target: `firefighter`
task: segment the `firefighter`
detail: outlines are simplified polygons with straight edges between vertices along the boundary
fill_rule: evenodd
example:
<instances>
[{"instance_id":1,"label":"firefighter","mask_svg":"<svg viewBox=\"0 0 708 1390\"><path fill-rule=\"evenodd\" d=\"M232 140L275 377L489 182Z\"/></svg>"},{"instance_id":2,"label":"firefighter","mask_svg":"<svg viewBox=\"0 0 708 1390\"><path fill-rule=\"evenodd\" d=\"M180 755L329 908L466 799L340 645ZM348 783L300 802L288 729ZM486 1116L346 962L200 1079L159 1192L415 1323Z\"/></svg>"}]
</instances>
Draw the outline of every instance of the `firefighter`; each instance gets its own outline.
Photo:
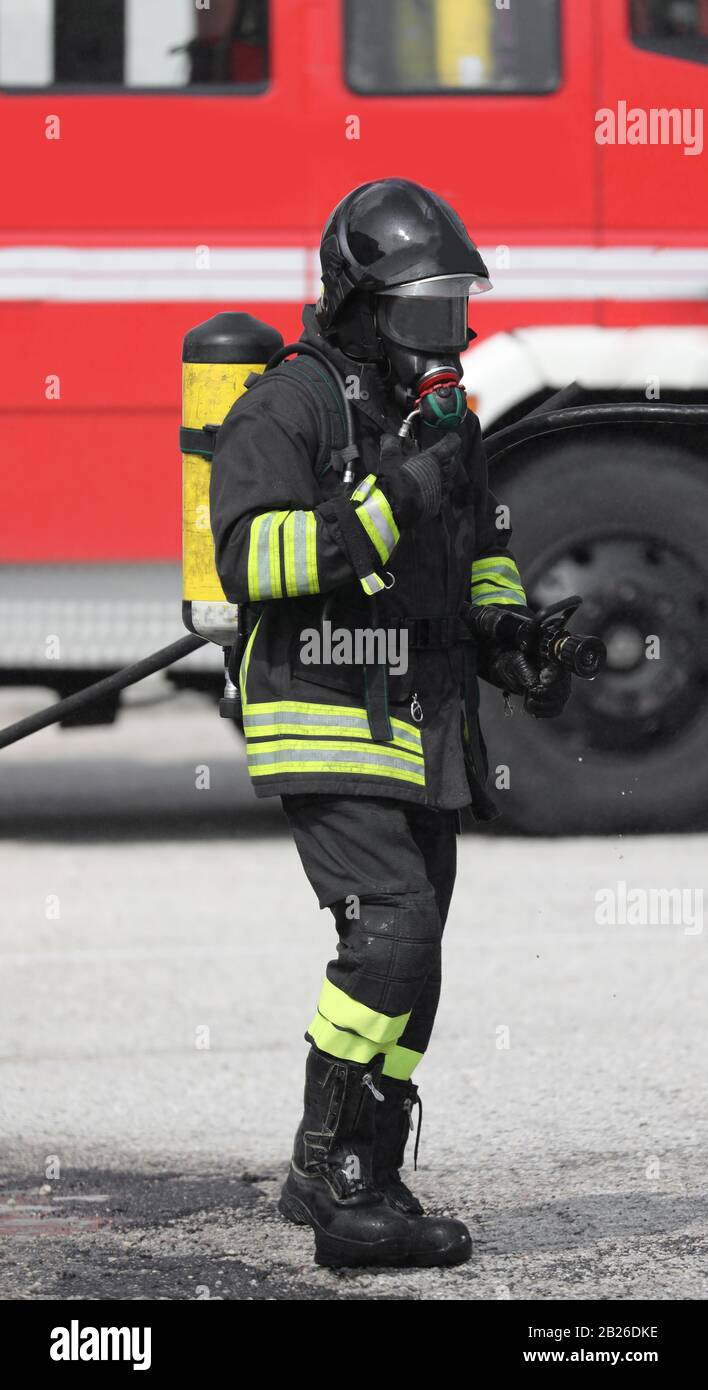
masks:
<instances>
[{"instance_id":1,"label":"firefighter","mask_svg":"<svg viewBox=\"0 0 708 1390\"><path fill-rule=\"evenodd\" d=\"M486 266L458 216L440 197L415 183L391 177L355 188L334 210L322 234L322 296L304 309L302 343L320 351L344 382L356 422L358 458L354 483L342 486L349 451L339 395L323 362L304 354L265 373L232 408L219 432L211 479L211 518L218 571L227 599L243 606L252 631L239 669L248 764L256 796L280 795L302 863L320 904L333 913L339 939L309 1028L303 1113L279 1207L288 1219L314 1228L316 1261L330 1265L446 1265L470 1258L470 1234L460 1221L426 1215L399 1172L419 1095L412 1077L428 1046L440 994L441 940L453 889L460 810L469 804L477 821L497 814L485 790L486 756L478 721L478 675L522 697L530 714L559 715L571 690L568 676L507 653L477 647L463 618L466 603L526 606L523 584L510 550L504 512L490 491L478 419L465 411L460 354L474 335L468 329L468 296L491 288ZM381 633L407 638L407 661L391 669L375 642L358 648L361 660L336 660L337 634ZM314 661L312 637L326 621L332 640ZM354 640L339 644L339 654L358 650Z\"/></svg>"}]
</instances>

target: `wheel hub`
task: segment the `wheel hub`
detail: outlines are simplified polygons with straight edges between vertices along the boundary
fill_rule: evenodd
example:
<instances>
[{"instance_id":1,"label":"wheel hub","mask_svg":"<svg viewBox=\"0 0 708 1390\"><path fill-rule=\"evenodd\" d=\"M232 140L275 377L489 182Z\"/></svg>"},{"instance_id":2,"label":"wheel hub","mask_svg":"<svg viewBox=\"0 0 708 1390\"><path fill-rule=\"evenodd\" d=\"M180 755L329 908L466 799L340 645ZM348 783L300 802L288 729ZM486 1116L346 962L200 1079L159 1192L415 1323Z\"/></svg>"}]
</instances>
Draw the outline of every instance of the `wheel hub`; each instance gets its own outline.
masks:
<instances>
[{"instance_id":1,"label":"wheel hub","mask_svg":"<svg viewBox=\"0 0 708 1390\"><path fill-rule=\"evenodd\" d=\"M544 606L575 592L583 597L582 607L570 626L575 631L592 633L604 640L608 652L606 669L594 682L574 681L574 697L558 730L559 735L580 738L586 746L617 752L635 752L658 739L668 741L705 710L708 696L708 577L690 556L677 552L660 541L644 537L620 536L589 539L559 555L538 556L529 574L529 598L534 606Z\"/></svg>"}]
</instances>

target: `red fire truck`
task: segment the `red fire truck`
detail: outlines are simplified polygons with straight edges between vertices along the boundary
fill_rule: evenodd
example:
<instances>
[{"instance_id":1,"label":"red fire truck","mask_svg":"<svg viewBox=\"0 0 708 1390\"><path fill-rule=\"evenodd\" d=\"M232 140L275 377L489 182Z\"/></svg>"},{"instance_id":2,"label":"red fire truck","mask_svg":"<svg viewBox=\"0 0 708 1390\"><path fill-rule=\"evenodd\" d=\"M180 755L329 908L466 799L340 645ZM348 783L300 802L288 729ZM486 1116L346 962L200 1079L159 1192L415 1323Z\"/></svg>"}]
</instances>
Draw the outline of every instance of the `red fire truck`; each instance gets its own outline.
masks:
<instances>
[{"instance_id":1,"label":"red fire truck","mask_svg":"<svg viewBox=\"0 0 708 1390\"><path fill-rule=\"evenodd\" d=\"M580 689L564 718L550 728L522 718L501 720L498 699L488 701L485 726L509 821L538 830L673 828L695 823L708 806L708 183L702 125L708 51L708 0L296 0L0 0L0 111L5 191L0 231L3 485L0 681L40 684L65 694L180 634L180 465L178 441L181 340L187 329L222 308L241 308L297 338L301 303L317 297L317 237L328 211L349 188L369 179L396 173L429 184L459 208L491 267L495 291L473 305L478 341L466 361L466 384L487 434L495 490L511 508L516 552L538 605L578 592L586 596L576 626L604 636L610 661L604 678ZM213 686L219 654L192 657L173 677Z\"/></svg>"}]
</instances>

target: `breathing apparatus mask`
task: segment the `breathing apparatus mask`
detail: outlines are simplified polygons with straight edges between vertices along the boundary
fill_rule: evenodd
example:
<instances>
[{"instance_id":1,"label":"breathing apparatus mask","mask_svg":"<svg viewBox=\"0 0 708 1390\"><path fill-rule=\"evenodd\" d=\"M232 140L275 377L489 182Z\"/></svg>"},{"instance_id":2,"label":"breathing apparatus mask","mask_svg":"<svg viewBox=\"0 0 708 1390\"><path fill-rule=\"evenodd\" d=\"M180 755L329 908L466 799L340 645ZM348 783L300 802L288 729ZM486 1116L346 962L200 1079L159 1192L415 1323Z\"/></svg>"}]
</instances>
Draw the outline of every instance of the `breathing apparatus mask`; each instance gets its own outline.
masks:
<instances>
[{"instance_id":1,"label":"breathing apparatus mask","mask_svg":"<svg viewBox=\"0 0 708 1390\"><path fill-rule=\"evenodd\" d=\"M379 341L389 366L396 399L405 417L400 433L403 438L409 433L415 418L433 429L446 430L458 428L466 413L468 400L461 385L462 373L460 354L477 335L468 328L468 297L490 288L489 280L484 277L450 275L424 279L382 291L376 297L376 326Z\"/></svg>"},{"instance_id":2,"label":"breathing apparatus mask","mask_svg":"<svg viewBox=\"0 0 708 1390\"><path fill-rule=\"evenodd\" d=\"M346 195L331 213L323 231L320 249L322 291L315 310L320 333L335 341L346 357L375 366L391 389L406 421L405 434L416 416L435 429L458 427L467 407L461 384L460 355L474 336L467 328L467 302L470 296L492 289L487 266L458 213L442 197L424 186L405 179L389 178L367 182Z\"/></svg>"}]
</instances>

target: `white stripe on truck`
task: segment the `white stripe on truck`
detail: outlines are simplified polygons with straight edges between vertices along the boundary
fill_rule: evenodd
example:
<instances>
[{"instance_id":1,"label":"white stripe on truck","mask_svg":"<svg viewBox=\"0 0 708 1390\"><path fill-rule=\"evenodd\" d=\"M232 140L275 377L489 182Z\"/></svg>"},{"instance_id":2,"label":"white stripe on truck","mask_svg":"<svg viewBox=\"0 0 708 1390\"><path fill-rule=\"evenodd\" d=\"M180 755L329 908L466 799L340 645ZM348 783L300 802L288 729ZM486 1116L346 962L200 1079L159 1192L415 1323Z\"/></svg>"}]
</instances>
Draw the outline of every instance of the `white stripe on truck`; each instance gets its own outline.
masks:
<instances>
[{"instance_id":1,"label":"white stripe on truck","mask_svg":"<svg viewBox=\"0 0 708 1390\"><path fill-rule=\"evenodd\" d=\"M316 248L303 247L113 247L68 247L44 245L0 248L0 301L109 302L302 302L318 295L319 274ZM512 246L481 248L492 275L495 301L705 301L708 297L708 247L685 248L558 246L528 247Z\"/></svg>"}]
</instances>

